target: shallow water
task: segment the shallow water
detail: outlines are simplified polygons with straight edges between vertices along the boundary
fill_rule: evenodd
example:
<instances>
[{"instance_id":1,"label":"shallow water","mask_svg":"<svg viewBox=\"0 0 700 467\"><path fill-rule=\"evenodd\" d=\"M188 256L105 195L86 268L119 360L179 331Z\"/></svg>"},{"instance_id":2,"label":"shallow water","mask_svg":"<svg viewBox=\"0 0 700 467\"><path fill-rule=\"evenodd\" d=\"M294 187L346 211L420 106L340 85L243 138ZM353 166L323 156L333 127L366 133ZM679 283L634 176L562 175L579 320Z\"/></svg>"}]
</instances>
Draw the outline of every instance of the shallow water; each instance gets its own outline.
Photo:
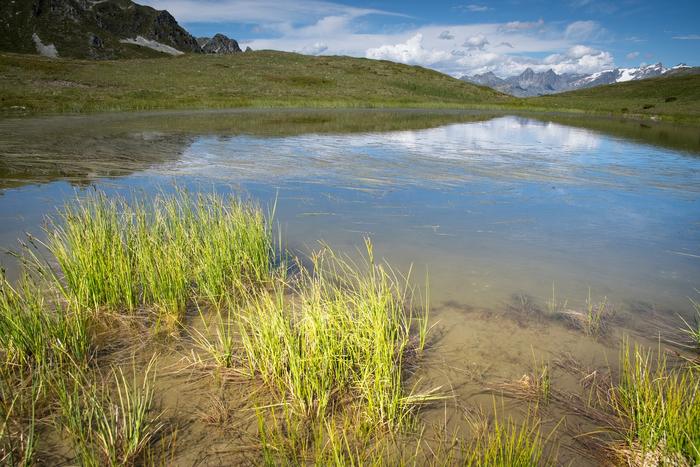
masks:
<instances>
[{"instance_id":1,"label":"shallow water","mask_svg":"<svg viewBox=\"0 0 700 467\"><path fill-rule=\"evenodd\" d=\"M277 218L289 247L297 249L316 248L318 239L348 250L360 245L364 236L372 237L380 254L405 270L412 263L418 277L429 271L432 301L481 308L502 308L516 295L529 295L540 307L553 295L580 304L590 292L595 297L606 296L622 309L664 311L670 315L690 312L688 298L700 284L700 130L602 120L565 120L566 125L548 121L564 117L527 117L451 112L244 112L234 113L185 113L66 117L0 121L0 245L9 249L26 231L38 233L42 218L79 190L95 187L112 191L168 189L174 182L202 190L232 190L271 206L277 198Z\"/></svg>"},{"instance_id":2,"label":"shallow water","mask_svg":"<svg viewBox=\"0 0 700 467\"><path fill-rule=\"evenodd\" d=\"M465 112L379 111L289 111L128 114L0 121L0 248L15 248L27 232L40 236L44 218L74 196L96 188L111 193L169 191L176 185L204 191L231 191L273 208L285 246L302 253L319 247L319 240L350 253L371 236L376 252L402 271L412 270L414 281L423 284L427 273L435 325L428 358L411 385L447 388L454 397L454 408L433 408L422 415L428 423L463 426L460 407L493 407L493 382L517 380L538 361L551 362L569 353L587 367L614 367L621 337L625 333L652 346L660 332L667 339L691 310L689 299L700 285L700 129L604 119L587 120L554 115L520 116ZM186 420L178 442L185 447L176 462L187 466L206 458L211 465L227 461L237 448L228 434L214 433L196 417L211 396L208 382L168 374L159 384L164 404ZM560 320L546 320L534 310L545 310L553 295L569 309L581 309L589 293L594 301L606 296L618 312L611 333L599 339L587 337ZM597 429L567 412L566 407L549 407L547 430L566 415L568 429L559 428L560 462L583 463L571 434ZM552 379L557 390L579 392L578 379L553 365ZM17 271L10 255L1 259L11 277ZM519 414L523 404L509 402L502 412ZM242 419L243 431L255 430L255 420ZM175 364L181 357L176 351L163 364Z\"/></svg>"}]
</instances>

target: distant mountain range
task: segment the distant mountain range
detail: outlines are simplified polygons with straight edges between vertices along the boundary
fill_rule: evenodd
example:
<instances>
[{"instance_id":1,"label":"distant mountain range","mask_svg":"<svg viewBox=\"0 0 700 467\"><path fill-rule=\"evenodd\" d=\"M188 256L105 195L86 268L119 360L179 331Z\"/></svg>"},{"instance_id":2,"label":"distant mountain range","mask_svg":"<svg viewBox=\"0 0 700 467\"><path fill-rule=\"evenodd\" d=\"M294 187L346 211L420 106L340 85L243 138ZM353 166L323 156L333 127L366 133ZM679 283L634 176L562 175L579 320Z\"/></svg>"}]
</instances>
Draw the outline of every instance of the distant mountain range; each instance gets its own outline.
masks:
<instances>
[{"instance_id":1,"label":"distant mountain range","mask_svg":"<svg viewBox=\"0 0 700 467\"><path fill-rule=\"evenodd\" d=\"M491 72L459 78L464 81L489 87L505 93L520 97L526 97L557 93L609 84L655 77L679 73L687 73L700 72L700 69L681 64L671 68L666 68L661 63L635 68L617 68L590 74L558 74L551 69L544 72L536 72L529 68L519 75L506 78L500 78Z\"/></svg>"},{"instance_id":2,"label":"distant mountain range","mask_svg":"<svg viewBox=\"0 0 700 467\"><path fill-rule=\"evenodd\" d=\"M195 39L188 31L181 27L170 13L137 4L130 0L0 0L0 50L21 53L38 53L45 56L99 59L108 59L159 56L163 54L178 55L185 53L235 53L242 52L237 42L220 34L211 39L207 38Z\"/></svg>"}]
</instances>

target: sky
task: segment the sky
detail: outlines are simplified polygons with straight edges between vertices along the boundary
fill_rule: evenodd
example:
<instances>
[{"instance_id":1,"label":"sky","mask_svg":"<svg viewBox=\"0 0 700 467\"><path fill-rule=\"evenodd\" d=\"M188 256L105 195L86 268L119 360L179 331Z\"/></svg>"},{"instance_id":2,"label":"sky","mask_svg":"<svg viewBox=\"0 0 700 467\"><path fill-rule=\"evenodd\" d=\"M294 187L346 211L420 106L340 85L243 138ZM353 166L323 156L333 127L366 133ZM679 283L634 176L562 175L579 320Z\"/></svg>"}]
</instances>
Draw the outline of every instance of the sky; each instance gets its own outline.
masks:
<instances>
[{"instance_id":1,"label":"sky","mask_svg":"<svg viewBox=\"0 0 700 467\"><path fill-rule=\"evenodd\" d=\"M529 67L536 71L551 69L559 73L591 73L616 67L632 67L660 62L667 66L679 64L700 65L700 0L535 0L457 1L444 0L420 1L348 0L340 1L306 0L136 0L140 3L167 10L195 36L211 36L219 32L239 41L243 48L284 50L313 55L343 55L389 60L431 68L457 77L490 71L501 77L517 75Z\"/></svg>"}]
</instances>

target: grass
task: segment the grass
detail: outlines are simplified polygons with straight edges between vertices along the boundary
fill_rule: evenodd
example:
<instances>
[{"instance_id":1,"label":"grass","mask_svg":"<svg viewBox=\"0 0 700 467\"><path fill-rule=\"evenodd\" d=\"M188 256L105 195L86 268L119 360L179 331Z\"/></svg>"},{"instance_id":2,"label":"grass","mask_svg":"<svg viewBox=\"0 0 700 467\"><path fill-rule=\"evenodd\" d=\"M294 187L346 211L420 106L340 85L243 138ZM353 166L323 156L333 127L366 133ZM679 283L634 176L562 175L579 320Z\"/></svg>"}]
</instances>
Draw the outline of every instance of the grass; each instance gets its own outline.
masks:
<instances>
[{"instance_id":1,"label":"grass","mask_svg":"<svg viewBox=\"0 0 700 467\"><path fill-rule=\"evenodd\" d=\"M688 337L691 343L696 349L700 350L700 303L690 297L690 301L693 307L695 313L694 318L692 322L688 321L681 317L685 326L682 330Z\"/></svg>"},{"instance_id":2,"label":"grass","mask_svg":"<svg viewBox=\"0 0 700 467\"><path fill-rule=\"evenodd\" d=\"M587 114L659 119L696 124L700 121L700 74L676 75L604 86L552 95L522 99L458 80L432 70L390 62L339 56L323 56L315 57L276 51L258 51L230 56L206 56L195 54L181 56L114 61L52 60L36 56L2 53L0 57L0 115L21 115L179 109L218 109L248 107L401 108L481 108ZM368 93L367 83L373 83Z\"/></svg>"},{"instance_id":3,"label":"grass","mask_svg":"<svg viewBox=\"0 0 700 467\"><path fill-rule=\"evenodd\" d=\"M465 448L466 454L464 465L468 466L513 467L522 467L551 464L551 460L545 459L544 454L544 439L541 433L540 420L529 414L523 423L519 425L509 418L504 421L500 421L496 418L491 429L478 436Z\"/></svg>"},{"instance_id":4,"label":"grass","mask_svg":"<svg viewBox=\"0 0 700 467\"><path fill-rule=\"evenodd\" d=\"M322 418L336 405L355 402L362 407L362 423L373 430L382 426L399 428L405 425L418 404L435 400L433 392L419 394L407 391L403 384L408 365L423 348L427 327L414 325L414 312L408 285L382 265L375 263L371 242L367 241L366 264L359 265L327 248L312 258L312 272L303 273L296 288L296 296L287 297L284 289L278 288L271 293L252 298L240 326L244 362L252 374L258 375L303 417ZM421 319L426 320L427 310L419 311Z\"/></svg>"},{"instance_id":5,"label":"grass","mask_svg":"<svg viewBox=\"0 0 700 467\"><path fill-rule=\"evenodd\" d=\"M215 195L195 196L181 191L171 196L163 195L147 202L137 197L130 203L124 198L108 198L102 194L91 195L63 208L48 233L47 248L60 265L60 277L56 279L66 299L80 310L108 310L131 313L144 307L156 310L159 318L175 324L180 321L189 302L200 297L217 305L227 293L234 296L246 288L270 280L274 256L270 226L259 208L236 200Z\"/></svg>"},{"instance_id":6,"label":"grass","mask_svg":"<svg viewBox=\"0 0 700 467\"><path fill-rule=\"evenodd\" d=\"M389 62L347 57L316 57L276 51L259 51L250 53L222 56L193 54L183 56L115 61L49 60L32 55L0 54L0 108L11 113L23 108L30 113L70 113L170 109L215 109L241 107L334 107L338 108L375 107L466 107L483 105L492 106L511 101L510 97L490 89L470 84L428 69ZM367 83L373 83L368 93Z\"/></svg>"},{"instance_id":7,"label":"grass","mask_svg":"<svg viewBox=\"0 0 700 467\"><path fill-rule=\"evenodd\" d=\"M570 111L633 117L648 117L655 116L666 120L693 123L697 124L700 120L700 74L689 74L661 77L621 83L532 98L523 100L523 106L532 109L538 108L547 110Z\"/></svg>"},{"instance_id":8,"label":"grass","mask_svg":"<svg viewBox=\"0 0 700 467\"><path fill-rule=\"evenodd\" d=\"M632 465L697 465L700 461L700 375L696 369L669 368L664 354L653 357L652 352L635 347L632 351L625 341L621 357L621 375L619 384L614 390L612 403L625 428L626 442L624 447L618 450Z\"/></svg>"},{"instance_id":9,"label":"grass","mask_svg":"<svg viewBox=\"0 0 700 467\"><path fill-rule=\"evenodd\" d=\"M111 386L99 386L83 369L76 367L70 371L67 377L57 378L56 389L61 410L60 428L66 431L72 443L78 459L81 465L90 466L108 465L113 466L134 465L140 462L164 425L158 421L159 415L153 413L153 381L155 377L152 371L154 359L145 368L143 375L138 377L134 366L132 377L128 379L120 368L112 368L110 380Z\"/></svg>"},{"instance_id":10,"label":"grass","mask_svg":"<svg viewBox=\"0 0 700 467\"><path fill-rule=\"evenodd\" d=\"M110 324L104 320L115 314L150 324L153 311L160 320L172 317L184 337L174 337L178 346L199 355L198 362L244 377L250 392L240 406L258 425L251 447L257 460L271 464L366 465L436 465L461 461L466 465L541 465L556 462L545 455L550 439L543 439L540 419L530 416L518 423L511 418L497 418L472 432L470 441L426 439L420 408L446 398L439 388L424 391L416 373L423 358L430 329L427 290L423 296L412 285L410 270L405 277L377 258L369 239L358 259L337 253L325 245L307 261L286 262L273 246L269 215L254 204L214 194L195 195L178 190L147 200L136 195L129 199L92 194L67 205L47 227L48 258L44 259L28 245L24 255L25 273L13 284L2 277L0 295L0 461L18 466L51 462L52 438L67 439L73 463L84 465L138 465L173 461L172 439L166 435L166 417L155 409L159 395L154 358L142 368L122 364L110 352L115 334L96 335ZM633 354L625 342L619 383L606 388L595 411L604 405L618 438L612 449L628 463L658 462L694 465L700 462L699 374L697 367L673 367L661 356L635 348ZM549 364L535 360L535 369L526 379L500 387L547 411L560 404L581 401L554 388ZM221 404L211 420L221 425L238 424L237 415ZM591 329L598 329L599 306L588 299ZM139 347L139 359L157 353L152 347ZM242 396L222 391L220 401ZM155 347L174 351L169 339ZM200 329L193 322L197 314L204 323Z\"/></svg>"}]
</instances>

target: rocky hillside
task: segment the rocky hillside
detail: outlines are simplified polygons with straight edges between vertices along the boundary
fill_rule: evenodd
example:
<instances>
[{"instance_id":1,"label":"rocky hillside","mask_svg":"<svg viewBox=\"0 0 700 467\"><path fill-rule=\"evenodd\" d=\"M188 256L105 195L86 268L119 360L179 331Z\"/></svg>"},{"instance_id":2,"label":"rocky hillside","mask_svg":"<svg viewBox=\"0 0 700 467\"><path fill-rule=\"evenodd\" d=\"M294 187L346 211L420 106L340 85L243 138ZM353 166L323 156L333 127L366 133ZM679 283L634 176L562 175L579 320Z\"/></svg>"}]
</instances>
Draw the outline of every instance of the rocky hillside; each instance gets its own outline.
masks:
<instances>
[{"instance_id":1,"label":"rocky hillside","mask_svg":"<svg viewBox=\"0 0 700 467\"><path fill-rule=\"evenodd\" d=\"M195 38L177 23L174 17L166 11L159 11L150 7L139 5L129 0L1 0L0 5L0 50L21 53L39 54L52 57L61 57L103 59L129 58L159 56L163 54L178 55L184 53L201 53L202 49ZM221 41L231 40L222 35Z\"/></svg>"},{"instance_id":2,"label":"rocky hillside","mask_svg":"<svg viewBox=\"0 0 700 467\"><path fill-rule=\"evenodd\" d=\"M526 97L544 95L594 87L604 85L650 78L688 72L694 69L683 64L670 68L665 68L662 63L636 68L616 68L587 75L581 74L558 74L551 69L544 72L535 72L529 68L519 75L506 78L500 78L491 72L469 76L462 76L462 80L473 83L486 86L517 97Z\"/></svg>"}]
</instances>

